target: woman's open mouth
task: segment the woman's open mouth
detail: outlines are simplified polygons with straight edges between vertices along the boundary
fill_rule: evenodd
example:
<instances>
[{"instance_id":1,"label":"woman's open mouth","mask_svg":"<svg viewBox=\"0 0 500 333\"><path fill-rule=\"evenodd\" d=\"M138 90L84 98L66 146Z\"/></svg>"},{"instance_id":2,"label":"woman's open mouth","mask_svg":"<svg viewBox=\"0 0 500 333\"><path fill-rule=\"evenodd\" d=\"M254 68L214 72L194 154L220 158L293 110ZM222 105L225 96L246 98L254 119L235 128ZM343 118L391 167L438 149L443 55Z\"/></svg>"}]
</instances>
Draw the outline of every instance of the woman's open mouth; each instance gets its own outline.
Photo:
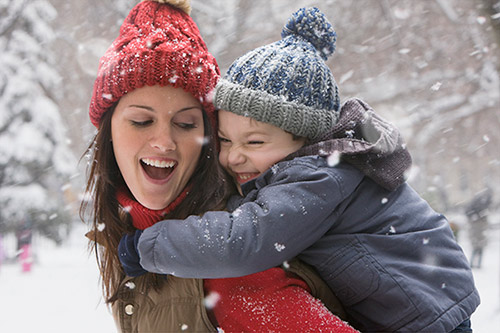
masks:
<instances>
[{"instance_id":1,"label":"woman's open mouth","mask_svg":"<svg viewBox=\"0 0 500 333\"><path fill-rule=\"evenodd\" d=\"M177 164L176 161L170 160L169 161L163 160L158 160L147 158L143 158L141 161L141 165L147 176L153 180L161 181L165 181L171 175Z\"/></svg>"}]
</instances>

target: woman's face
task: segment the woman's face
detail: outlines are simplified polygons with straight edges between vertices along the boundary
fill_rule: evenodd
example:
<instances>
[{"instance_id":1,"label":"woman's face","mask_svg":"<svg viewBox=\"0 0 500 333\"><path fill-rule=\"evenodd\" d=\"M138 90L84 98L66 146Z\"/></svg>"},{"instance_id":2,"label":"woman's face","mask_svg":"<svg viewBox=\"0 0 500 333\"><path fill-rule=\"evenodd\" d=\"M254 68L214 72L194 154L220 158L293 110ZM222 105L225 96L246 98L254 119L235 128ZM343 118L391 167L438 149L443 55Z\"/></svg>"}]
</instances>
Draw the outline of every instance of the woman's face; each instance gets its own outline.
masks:
<instances>
[{"instance_id":1,"label":"woman's face","mask_svg":"<svg viewBox=\"0 0 500 333\"><path fill-rule=\"evenodd\" d=\"M118 166L129 189L137 201L147 208L156 210L165 208L181 193L190 179L196 167L202 148L204 136L204 128L202 108L200 103L191 95L180 88L153 86L147 86L135 90L123 96L117 105L111 119L111 132L113 148Z\"/></svg>"}]
</instances>

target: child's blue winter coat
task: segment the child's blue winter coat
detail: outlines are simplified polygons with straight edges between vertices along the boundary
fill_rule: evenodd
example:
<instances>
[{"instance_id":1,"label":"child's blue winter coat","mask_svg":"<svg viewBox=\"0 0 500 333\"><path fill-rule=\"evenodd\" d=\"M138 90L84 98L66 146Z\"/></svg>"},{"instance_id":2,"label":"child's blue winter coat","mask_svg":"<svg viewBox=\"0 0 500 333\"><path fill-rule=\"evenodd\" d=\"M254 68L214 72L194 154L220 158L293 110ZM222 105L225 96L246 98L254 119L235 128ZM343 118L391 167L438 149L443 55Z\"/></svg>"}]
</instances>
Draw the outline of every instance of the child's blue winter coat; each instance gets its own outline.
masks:
<instances>
[{"instance_id":1,"label":"child's blue winter coat","mask_svg":"<svg viewBox=\"0 0 500 333\"><path fill-rule=\"evenodd\" d=\"M471 315L480 302L467 259L456 242L446 219L432 210L406 183L393 192L386 191L349 164L342 163L334 167L329 167L324 157L302 157L279 164L255 181L244 185L246 201L233 212L212 212L200 217L191 217L184 221L169 221L158 223L144 232L139 243L141 263L146 270L174 275L213 278L245 275L282 264L286 259L296 256L315 267L343 304L354 326L363 331L393 331L398 330L444 332L452 330ZM188 247L184 239L192 238L195 233L200 241ZM181 274L176 274L176 262L184 263ZM190 272L185 268L191 260L193 264ZM230 224L217 222L230 219ZM248 217L254 219L253 223L248 223ZM282 197L293 198L284 201ZM164 241L166 235L173 235Z\"/></svg>"},{"instance_id":2,"label":"child's blue winter coat","mask_svg":"<svg viewBox=\"0 0 500 333\"><path fill-rule=\"evenodd\" d=\"M391 192L373 181L377 177L369 177L351 164L343 162L331 167L326 157L304 156L278 163L265 173L242 186L244 198L234 197L229 203L227 212L209 212L200 217L192 216L185 220L166 220L146 229L140 238L138 248L142 265L147 271L184 277L211 278L243 276L274 267L296 256L315 267L342 303L349 316L349 322L362 331L382 331L449 332L469 317L479 304L479 297L467 259L454 238L446 218L434 211L406 182ZM350 122L347 117L359 112L362 125L366 124L365 111L370 111L369 107L360 101L347 102L342 110L346 125ZM383 135L378 138L386 147L399 145L398 133L381 121L377 126ZM389 165L377 165L376 170L382 173L390 169ZM348 151L354 146L340 142ZM354 144L362 146L367 142L357 140ZM398 168L397 160L392 160L392 167Z\"/></svg>"}]
</instances>

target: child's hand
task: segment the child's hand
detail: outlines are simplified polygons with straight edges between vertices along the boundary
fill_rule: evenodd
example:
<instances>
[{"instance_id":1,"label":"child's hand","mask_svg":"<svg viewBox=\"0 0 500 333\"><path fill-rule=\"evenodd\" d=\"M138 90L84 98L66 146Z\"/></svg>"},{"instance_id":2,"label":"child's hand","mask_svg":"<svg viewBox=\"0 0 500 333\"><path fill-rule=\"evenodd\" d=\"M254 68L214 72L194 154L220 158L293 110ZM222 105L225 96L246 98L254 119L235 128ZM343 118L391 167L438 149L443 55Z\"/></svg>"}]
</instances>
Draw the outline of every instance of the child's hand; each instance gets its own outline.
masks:
<instances>
[{"instance_id":1,"label":"child's hand","mask_svg":"<svg viewBox=\"0 0 500 333\"><path fill-rule=\"evenodd\" d=\"M140 264L140 257L137 248L137 244L140 237L143 231L141 230L136 230L135 234L125 234L120 241L118 247L118 251L119 259L125 272L127 276L136 277L147 273Z\"/></svg>"}]
</instances>

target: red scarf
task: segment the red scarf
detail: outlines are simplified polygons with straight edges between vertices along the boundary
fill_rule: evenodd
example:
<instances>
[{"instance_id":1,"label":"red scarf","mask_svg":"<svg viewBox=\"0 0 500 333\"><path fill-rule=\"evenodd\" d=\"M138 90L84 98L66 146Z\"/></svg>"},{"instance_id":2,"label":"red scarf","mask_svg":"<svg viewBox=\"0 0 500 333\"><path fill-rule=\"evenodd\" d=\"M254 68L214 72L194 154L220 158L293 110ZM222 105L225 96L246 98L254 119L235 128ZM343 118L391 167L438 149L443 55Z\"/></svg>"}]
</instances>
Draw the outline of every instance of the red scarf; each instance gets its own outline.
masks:
<instances>
[{"instance_id":1,"label":"red scarf","mask_svg":"<svg viewBox=\"0 0 500 333\"><path fill-rule=\"evenodd\" d=\"M186 197L189 192L187 188L172 202L164 209L157 210L153 210L145 207L131 197L131 195L129 191L123 188L117 191L117 199L122 208L130 214L132 218L133 226L138 229L143 230L162 220L165 216L176 208Z\"/></svg>"}]
</instances>

